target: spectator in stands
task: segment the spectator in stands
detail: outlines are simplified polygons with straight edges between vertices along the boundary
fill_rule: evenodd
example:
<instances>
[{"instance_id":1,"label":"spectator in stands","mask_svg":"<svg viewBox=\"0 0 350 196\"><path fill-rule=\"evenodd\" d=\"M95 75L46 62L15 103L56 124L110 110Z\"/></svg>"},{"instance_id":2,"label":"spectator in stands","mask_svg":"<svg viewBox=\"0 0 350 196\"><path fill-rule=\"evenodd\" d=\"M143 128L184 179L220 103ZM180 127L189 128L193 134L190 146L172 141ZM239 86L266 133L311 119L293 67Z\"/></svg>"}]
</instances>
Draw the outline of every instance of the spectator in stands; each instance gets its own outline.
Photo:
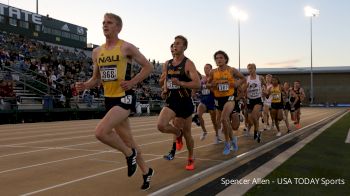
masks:
<instances>
[{"instance_id":1,"label":"spectator in stands","mask_svg":"<svg viewBox=\"0 0 350 196\"><path fill-rule=\"evenodd\" d=\"M92 105L94 96L93 95L92 88L91 90L89 89L85 89L82 95L83 101L88 104L86 105L89 107L93 106Z\"/></svg>"}]
</instances>

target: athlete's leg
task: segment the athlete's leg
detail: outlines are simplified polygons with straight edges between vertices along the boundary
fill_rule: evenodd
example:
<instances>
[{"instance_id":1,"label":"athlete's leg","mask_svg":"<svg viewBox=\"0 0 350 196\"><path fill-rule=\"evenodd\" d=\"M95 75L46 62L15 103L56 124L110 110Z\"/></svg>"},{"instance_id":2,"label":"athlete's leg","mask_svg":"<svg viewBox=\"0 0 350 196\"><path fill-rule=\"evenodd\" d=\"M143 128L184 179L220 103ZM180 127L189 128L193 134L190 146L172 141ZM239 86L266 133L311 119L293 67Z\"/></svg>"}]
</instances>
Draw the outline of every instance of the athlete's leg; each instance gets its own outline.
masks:
<instances>
[{"instance_id":1,"label":"athlete's leg","mask_svg":"<svg viewBox=\"0 0 350 196\"><path fill-rule=\"evenodd\" d=\"M207 108L205 105L206 104L201 103L198 105L197 112L198 116L201 128L202 128L203 132L202 137L201 135L200 140L204 140L207 134L207 131L205 127L205 123L203 118L203 114L206 112Z\"/></svg>"},{"instance_id":2,"label":"athlete's leg","mask_svg":"<svg viewBox=\"0 0 350 196\"><path fill-rule=\"evenodd\" d=\"M170 124L171 119L175 118L176 115L174 111L167 107L163 107L163 108L160 113L158 119L157 126L159 131L165 133L169 133L174 134L177 136L181 135L180 129L177 128Z\"/></svg>"},{"instance_id":3,"label":"athlete's leg","mask_svg":"<svg viewBox=\"0 0 350 196\"><path fill-rule=\"evenodd\" d=\"M100 122L98 124L95 130L95 134L96 138L105 144L120 151L126 156L131 156L132 152L131 148L126 145L120 137L113 129L114 128L127 119L130 113L130 111L122 108L118 106L114 106L114 107L110 109Z\"/></svg>"}]
</instances>

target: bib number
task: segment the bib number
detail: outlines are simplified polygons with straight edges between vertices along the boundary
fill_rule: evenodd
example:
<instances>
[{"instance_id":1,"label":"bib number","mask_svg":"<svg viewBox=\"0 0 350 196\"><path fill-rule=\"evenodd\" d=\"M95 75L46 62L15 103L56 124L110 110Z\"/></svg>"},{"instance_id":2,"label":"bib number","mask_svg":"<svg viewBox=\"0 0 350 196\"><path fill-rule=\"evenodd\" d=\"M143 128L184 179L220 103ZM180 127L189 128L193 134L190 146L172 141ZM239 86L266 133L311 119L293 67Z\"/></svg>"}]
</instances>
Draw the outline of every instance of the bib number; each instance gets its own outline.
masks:
<instances>
[{"instance_id":1,"label":"bib number","mask_svg":"<svg viewBox=\"0 0 350 196\"><path fill-rule=\"evenodd\" d=\"M170 89L180 89L180 86L176 85L173 84L171 80L167 80L167 88Z\"/></svg>"},{"instance_id":2,"label":"bib number","mask_svg":"<svg viewBox=\"0 0 350 196\"><path fill-rule=\"evenodd\" d=\"M210 94L210 90L208 89L202 89L202 92L201 90L202 95L209 95Z\"/></svg>"},{"instance_id":3,"label":"bib number","mask_svg":"<svg viewBox=\"0 0 350 196\"><path fill-rule=\"evenodd\" d=\"M116 81L117 79L117 69L116 65L111 65L109 66L101 66L100 69L101 77L102 81L106 82L109 81Z\"/></svg>"},{"instance_id":4,"label":"bib number","mask_svg":"<svg viewBox=\"0 0 350 196\"><path fill-rule=\"evenodd\" d=\"M228 101L234 101L235 97L233 96L229 96L228 99Z\"/></svg>"},{"instance_id":5,"label":"bib number","mask_svg":"<svg viewBox=\"0 0 350 196\"><path fill-rule=\"evenodd\" d=\"M282 101L281 100L281 98L279 94L272 94L272 102L274 103Z\"/></svg>"},{"instance_id":6,"label":"bib number","mask_svg":"<svg viewBox=\"0 0 350 196\"><path fill-rule=\"evenodd\" d=\"M225 83L226 84L218 84L218 89L220 92L224 91L228 91L229 89L229 84Z\"/></svg>"},{"instance_id":7,"label":"bib number","mask_svg":"<svg viewBox=\"0 0 350 196\"><path fill-rule=\"evenodd\" d=\"M132 95L128 95L122 98L121 99L121 103L126 104L132 104Z\"/></svg>"}]
</instances>

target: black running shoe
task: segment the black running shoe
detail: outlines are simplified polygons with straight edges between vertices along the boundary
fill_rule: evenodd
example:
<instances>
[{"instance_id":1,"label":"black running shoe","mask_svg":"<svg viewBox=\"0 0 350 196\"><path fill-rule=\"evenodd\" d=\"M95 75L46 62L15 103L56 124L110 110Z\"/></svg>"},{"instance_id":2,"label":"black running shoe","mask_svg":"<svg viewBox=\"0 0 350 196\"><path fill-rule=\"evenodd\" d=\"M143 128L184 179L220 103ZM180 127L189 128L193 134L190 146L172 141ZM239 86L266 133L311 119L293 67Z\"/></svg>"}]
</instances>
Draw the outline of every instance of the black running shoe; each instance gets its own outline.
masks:
<instances>
[{"instance_id":1,"label":"black running shoe","mask_svg":"<svg viewBox=\"0 0 350 196\"><path fill-rule=\"evenodd\" d=\"M137 156L137 152L133 147L132 150L132 155L128 157L126 157L128 169L128 177L130 177L136 172L137 168L136 158Z\"/></svg>"},{"instance_id":2,"label":"black running shoe","mask_svg":"<svg viewBox=\"0 0 350 196\"><path fill-rule=\"evenodd\" d=\"M254 131L254 140L256 140L258 136L258 135L257 131Z\"/></svg>"},{"instance_id":3,"label":"black running shoe","mask_svg":"<svg viewBox=\"0 0 350 196\"><path fill-rule=\"evenodd\" d=\"M172 151L170 151L168 155L164 155L163 158L167 160L169 160L169 161L174 159L175 153Z\"/></svg>"},{"instance_id":4,"label":"black running shoe","mask_svg":"<svg viewBox=\"0 0 350 196\"><path fill-rule=\"evenodd\" d=\"M196 115L192 118L192 122L193 122L198 126L200 126L200 123L198 115Z\"/></svg>"},{"instance_id":5,"label":"black running shoe","mask_svg":"<svg viewBox=\"0 0 350 196\"><path fill-rule=\"evenodd\" d=\"M261 134L260 130L257 134L257 142L260 143L261 141Z\"/></svg>"},{"instance_id":6,"label":"black running shoe","mask_svg":"<svg viewBox=\"0 0 350 196\"><path fill-rule=\"evenodd\" d=\"M144 191L149 189L150 187L151 177L153 176L154 172L155 171L151 168L149 168L149 170L147 174L145 175L143 175L143 183L141 187L142 191L143 189Z\"/></svg>"}]
</instances>

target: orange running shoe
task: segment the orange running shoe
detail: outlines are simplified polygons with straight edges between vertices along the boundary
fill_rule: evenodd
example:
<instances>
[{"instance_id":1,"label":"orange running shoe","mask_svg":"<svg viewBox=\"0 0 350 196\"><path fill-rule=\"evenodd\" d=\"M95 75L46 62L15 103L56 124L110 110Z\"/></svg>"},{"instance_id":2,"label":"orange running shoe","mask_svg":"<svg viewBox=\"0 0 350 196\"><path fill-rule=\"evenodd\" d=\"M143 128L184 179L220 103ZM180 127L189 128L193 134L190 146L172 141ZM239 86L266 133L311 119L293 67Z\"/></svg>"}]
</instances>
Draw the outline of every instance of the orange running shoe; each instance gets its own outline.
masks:
<instances>
[{"instance_id":1,"label":"orange running shoe","mask_svg":"<svg viewBox=\"0 0 350 196\"><path fill-rule=\"evenodd\" d=\"M189 157L188 162L186 166L186 170L194 170L194 161L191 157L190 159Z\"/></svg>"},{"instance_id":2,"label":"orange running shoe","mask_svg":"<svg viewBox=\"0 0 350 196\"><path fill-rule=\"evenodd\" d=\"M181 150L183 146L182 135L183 135L181 130L180 137L179 135L176 139L176 150Z\"/></svg>"}]
</instances>

